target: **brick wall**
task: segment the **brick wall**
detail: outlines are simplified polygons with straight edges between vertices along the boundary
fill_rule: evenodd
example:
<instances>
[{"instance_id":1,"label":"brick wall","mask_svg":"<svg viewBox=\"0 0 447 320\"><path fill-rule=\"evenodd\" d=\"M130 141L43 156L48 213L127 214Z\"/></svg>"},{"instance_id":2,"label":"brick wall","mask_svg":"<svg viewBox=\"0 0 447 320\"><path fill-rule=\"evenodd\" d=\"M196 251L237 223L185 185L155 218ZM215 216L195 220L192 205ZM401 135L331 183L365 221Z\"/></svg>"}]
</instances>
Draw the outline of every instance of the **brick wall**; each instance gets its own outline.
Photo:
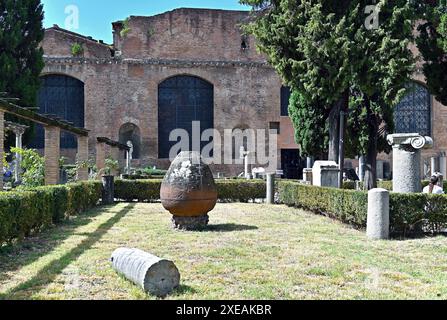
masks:
<instances>
[{"instance_id":1,"label":"brick wall","mask_svg":"<svg viewBox=\"0 0 447 320\"><path fill-rule=\"evenodd\" d=\"M83 57L90 58L111 58L111 50L106 44L102 44L97 41L78 34L61 29L57 27L46 29L44 39L41 45L44 49L44 54L48 56L59 57L73 57L71 49L73 44L77 43L81 44L84 50Z\"/></svg>"},{"instance_id":2,"label":"brick wall","mask_svg":"<svg viewBox=\"0 0 447 320\"><path fill-rule=\"evenodd\" d=\"M60 170L59 166L60 152L60 129L56 127L45 127L45 149L44 153L45 161L45 185L54 185L59 184L59 174Z\"/></svg>"},{"instance_id":3,"label":"brick wall","mask_svg":"<svg viewBox=\"0 0 447 320\"><path fill-rule=\"evenodd\" d=\"M121 36L122 23L114 23L114 46L122 52L122 56L126 58L156 58L181 60L185 59L190 60L255 61L264 61L263 55L257 54L253 37L244 37L241 26L249 17L249 11L236 11L182 8L150 17L133 16L129 17L129 31L125 37ZM246 50L242 49L242 40L246 41Z\"/></svg>"}]
</instances>

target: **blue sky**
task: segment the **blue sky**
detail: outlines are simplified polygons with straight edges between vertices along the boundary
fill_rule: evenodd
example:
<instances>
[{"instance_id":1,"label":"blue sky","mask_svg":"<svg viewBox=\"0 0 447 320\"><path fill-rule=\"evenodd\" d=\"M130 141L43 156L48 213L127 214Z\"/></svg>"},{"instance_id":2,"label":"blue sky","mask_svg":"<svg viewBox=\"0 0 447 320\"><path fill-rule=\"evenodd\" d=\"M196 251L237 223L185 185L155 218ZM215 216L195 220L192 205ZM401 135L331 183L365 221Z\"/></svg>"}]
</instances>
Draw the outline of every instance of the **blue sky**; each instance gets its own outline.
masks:
<instances>
[{"instance_id":1,"label":"blue sky","mask_svg":"<svg viewBox=\"0 0 447 320\"><path fill-rule=\"evenodd\" d=\"M69 15L65 13L66 8L71 5L76 6L79 10L79 29L68 28L73 31L87 36L91 36L98 40L103 40L108 43L112 43L112 35L111 22L124 19L131 15L153 15L181 7L204 8L239 10L249 10L249 7L241 6L238 0L132 0L120 1L112 0L41 0L44 5L45 16L44 27L50 27L54 24L58 24L62 28L66 27L66 20Z\"/></svg>"}]
</instances>

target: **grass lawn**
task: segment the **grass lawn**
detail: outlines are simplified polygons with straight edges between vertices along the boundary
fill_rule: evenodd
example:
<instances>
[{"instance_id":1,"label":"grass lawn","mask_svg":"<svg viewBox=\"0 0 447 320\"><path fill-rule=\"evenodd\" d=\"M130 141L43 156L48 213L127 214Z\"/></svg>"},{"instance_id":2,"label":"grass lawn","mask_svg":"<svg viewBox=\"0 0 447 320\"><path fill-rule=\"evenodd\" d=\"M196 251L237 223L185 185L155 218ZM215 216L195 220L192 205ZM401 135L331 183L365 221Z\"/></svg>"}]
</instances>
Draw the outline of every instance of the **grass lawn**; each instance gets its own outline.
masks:
<instances>
[{"instance_id":1,"label":"grass lawn","mask_svg":"<svg viewBox=\"0 0 447 320\"><path fill-rule=\"evenodd\" d=\"M220 204L211 214L209 231L192 233L173 231L170 227L170 217L159 204L119 204L115 206L97 209L11 248L5 248L0 251L0 299L154 299L114 272L108 260L115 249L122 246L139 248L175 262L182 274L182 286L168 299L414 299L447 299L447 238L442 237L402 241L368 242L364 233L350 228L332 220L287 207L247 204Z\"/></svg>"}]
</instances>

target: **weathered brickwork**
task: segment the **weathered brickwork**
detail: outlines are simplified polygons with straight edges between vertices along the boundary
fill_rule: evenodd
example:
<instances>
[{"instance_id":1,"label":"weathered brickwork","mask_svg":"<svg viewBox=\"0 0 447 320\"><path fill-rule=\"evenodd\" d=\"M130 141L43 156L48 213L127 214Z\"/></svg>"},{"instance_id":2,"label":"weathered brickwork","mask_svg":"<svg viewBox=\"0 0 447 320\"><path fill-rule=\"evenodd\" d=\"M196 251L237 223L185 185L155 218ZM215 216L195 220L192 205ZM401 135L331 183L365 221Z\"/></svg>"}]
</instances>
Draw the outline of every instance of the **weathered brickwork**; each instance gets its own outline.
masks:
<instances>
[{"instance_id":1,"label":"weathered brickwork","mask_svg":"<svg viewBox=\"0 0 447 320\"><path fill-rule=\"evenodd\" d=\"M87 166L81 164L84 164L82 163L88 161L89 155L88 138L83 136L79 136L77 139L78 146L77 155L77 160L80 165L77 171L77 180L80 181L85 181L89 178Z\"/></svg>"},{"instance_id":2,"label":"weathered brickwork","mask_svg":"<svg viewBox=\"0 0 447 320\"><path fill-rule=\"evenodd\" d=\"M149 17L131 16L128 20L128 31L124 37L120 36L125 25L122 21L113 23L114 35L114 41L116 49L122 52L122 56L126 58L136 58L147 57L161 59L168 59L230 61L255 61L264 62L265 58L256 52L254 39L244 35L240 27L249 17L249 12L243 11L234 11L181 8L158 15ZM241 47L243 41L246 46Z\"/></svg>"},{"instance_id":3,"label":"weathered brickwork","mask_svg":"<svg viewBox=\"0 0 447 320\"><path fill-rule=\"evenodd\" d=\"M45 162L45 185L54 185L59 184L60 172L59 168L60 150L60 135L61 131L60 128L47 126L45 129L45 148L44 152Z\"/></svg>"},{"instance_id":4,"label":"weathered brickwork","mask_svg":"<svg viewBox=\"0 0 447 320\"><path fill-rule=\"evenodd\" d=\"M46 57L46 64L43 74L62 74L76 78L84 82L85 98L85 127L91 131L89 144L91 157L97 153L95 137L105 136L118 141L120 127L127 123L135 124L141 131L141 158L134 161L133 165L152 165L164 168L169 166L169 161L158 158L158 85L170 77L178 75L198 76L214 85L214 124L224 137L223 130L242 127L268 130L270 122L281 122L280 144L282 148L298 149L293 140L293 130L289 118L280 118L280 98L281 80L267 63L264 57L256 52L254 40L243 36L240 25L248 16L248 12L213 10L180 9L152 17L130 17L129 22L130 32L121 37L122 22L114 23L114 49L118 52L112 58L109 47L57 28L47 30L43 46ZM243 172L243 165L229 166L215 166L214 170L232 175ZM71 56L70 43L82 40L84 44L84 57ZM280 164L280 151L277 158Z\"/></svg>"},{"instance_id":5,"label":"weathered brickwork","mask_svg":"<svg viewBox=\"0 0 447 320\"><path fill-rule=\"evenodd\" d=\"M44 53L46 56L57 57L63 57L72 56L72 47L75 43L82 45L83 50L82 57L91 58L109 58L111 55L111 48L107 45L81 35L62 29L55 25L45 31L45 36L41 46L44 48Z\"/></svg>"},{"instance_id":6,"label":"weathered brickwork","mask_svg":"<svg viewBox=\"0 0 447 320\"><path fill-rule=\"evenodd\" d=\"M42 75L63 74L80 80L84 83L85 97L85 127L90 131L89 152L91 157L97 155L96 137L103 136L118 141L120 128L129 122L138 127L141 138L140 158L133 161L133 165L167 167L170 161L159 159L158 144L158 85L172 76L187 75L200 77L214 86L214 124L223 137L224 129L244 128L269 129L271 121L280 123L280 134L278 142L278 165L281 165L281 149L299 149L294 140L294 131L289 117L280 117L282 81L268 64L265 57L257 52L254 39L250 37L245 37L240 27L249 17L249 12L199 9L178 9L166 13L150 17L131 16L125 23L121 21L113 23L114 43L109 46L83 36L56 27L48 29L42 44L46 57L46 65ZM424 152L424 158L447 150L447 109L433 99L433 136L436 148ZM243 171L242 165L212 167L213 171L234 175ZM83 44L84 52L82 57L72 57L71 46L75 42ZM63 150L64 155L74 155L77 151ZM424 82L422 75L417 72L415 79ZM389 156L381 154L380 158L390 160Z\"/></svg>"}]
</instances>

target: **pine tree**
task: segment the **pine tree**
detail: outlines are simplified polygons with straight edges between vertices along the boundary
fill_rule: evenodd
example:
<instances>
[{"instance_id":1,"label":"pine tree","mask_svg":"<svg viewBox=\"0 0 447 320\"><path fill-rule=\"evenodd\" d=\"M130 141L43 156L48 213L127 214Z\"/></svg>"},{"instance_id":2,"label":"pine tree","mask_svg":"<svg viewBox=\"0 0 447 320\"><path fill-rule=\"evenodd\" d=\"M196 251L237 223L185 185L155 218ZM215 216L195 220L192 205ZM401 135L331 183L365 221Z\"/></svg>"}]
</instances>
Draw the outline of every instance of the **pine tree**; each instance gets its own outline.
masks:
<instances>
[{"instance_id":1,"label":"pine tree","mask_svg":"<svg viewBox=\"0 0 447 320\"><path fill-rule=\"evenodd\" d=\"M7 92L8 96L21 99L19 103L22 107L35 108L37 103L37 95L40 85L39 76L44 66L43 55L43 51L40 47L40 43L43 39L44 35L44 30L42 25L43 19L43 7L39 0L2 0L0 3L0 92ZM19 120L8 116L9 120Z\"/></svg>"},{"instance_id":2,"label":"pine tree","mask_svg":"<svg viewBox=\"0 0 447 320\"><path fill-rule=\"evenodd\" d=\"M269 1L255 0L244 0L243 3L252 5L255 11L254 19L247 28L258 40L260 50L268 55L269 61L283 79L294 90L289 109L296 129L297 141L307 154L329 147L329 159L337 161L339 111L349 111L347 140L348 154L367 154L367 172L365 185L369 188L376 186L376 159L378 151L389 151L385 138L387 132L393 129L392 108L398 101L412 72L413 63L412 54L408 46L412 36L414 13L408 0L381 0L380 22L376 29L366 28L364 9L372 3L368 1L286 0ZM323 132L328 137L329 143L320 137ZM321 126L317 129L310 130L313 126ZM322 123L327 123L323 129Z\"/></svg>"}]
</instances>

